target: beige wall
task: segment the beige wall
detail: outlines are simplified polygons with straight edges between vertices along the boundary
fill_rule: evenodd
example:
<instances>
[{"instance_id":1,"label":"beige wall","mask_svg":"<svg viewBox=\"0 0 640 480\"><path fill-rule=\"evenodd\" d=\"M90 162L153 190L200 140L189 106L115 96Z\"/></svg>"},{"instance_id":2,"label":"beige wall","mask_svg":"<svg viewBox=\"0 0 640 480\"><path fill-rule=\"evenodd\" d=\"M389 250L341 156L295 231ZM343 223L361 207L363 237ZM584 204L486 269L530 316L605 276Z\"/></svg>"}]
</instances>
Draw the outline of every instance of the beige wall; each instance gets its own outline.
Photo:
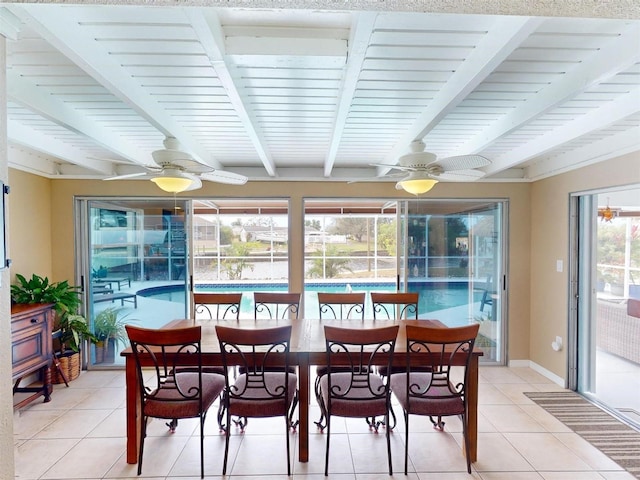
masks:
<instances>
[{"instance_id":1,"label":"beige wall","mask_svg":"<svg viewBox=\"0 0 640 480\"><path fill-rule=\"evenodd\" d=\"M561 377L566 378L567 357L565 349L559 352L554 352L550 345L557 335L566 339L568 328L568 263L569 245L569 194L603 187L625 185L640 183L640 153L636 153L536 182L532 185L531 198L531 307L530 360ZM564 271L560 274L556 270L556 260L564 261Z\"/></svg>"},{"instance_id":2,"label":"beige wall","mask_svg":"<svg viewBox=\"0 0 640 480\"><path fill-rule=\"evenodd\" d=\"M509 199L508 360L530 360L562 378L566 377L566 350L555 352L549 347L556 334L566 338L568 313L568 209L570 193L590 189L640 182L640 154L625 156L530 184L518 183L486 183L464 184L440 183L428 194L429 198L473 198L484 197ZM73 279L75 257L73 207L73 195L136 196L157 196L161 192L149 181L110 182L77 180L50 180L10 169L9 177L12 188L10 208L10 252L14 262L11 271L27 274L33 271L51 276L54 280ZM405 196L389 183L274 182L251 182L242 188L205 182L204 188L191 193L194 197L291 197L291 216L300 215L303 197L372 197L399 198ZM292 252L292 264L301 262L301 253ZM556 260L562 260L565 268L561 274L556 271ZM301 272L292 272L294 283L301 283Z\"/></svg>"},{"instance_id":3,"label":"beige wall","mask_svg":"<svg viewBox=\"0 0 640 480\"><path fill-rule=\"evenodd\" d=\"M52 246L51 237L52 233L51 212L51 180L13 169L9 169L9 184L12 190L8 197L8 207L10 226L9 235L10 239L8 256L12 259L11 272L12 284L15 279L15 272L29 277L33 273L43 276L48 276L52 281L64 279L52 277Z\"/></svg>"},{"instance_id":4,"label":"beige wall","mask_svg":"<svg viewBox=\"0 0 640 480\"><path fill-rule=\"evenodd\" d=\"M523 183L487 183L465 184L440 183L428 194L428 198L505 198L510 200L509 281L509 359L529 359L529 348L530 206L530 185ZM52 221L53 279L74 278L74 262L75 258L72 209L74 195L83 196L99 195L114 196L158 196L162 192L149 181L114 181L56 180L52 183L51 193ZM334 182L251 182L242 187L224 185L206 182L204 188L191 192L191 196L206 197L262 198L266 197L291 198L291 231L302 230L301 214L303 197L335 197L339 198L362 197L406 198L406 194L396 190L393 183L365 183L349 184ZM303 252L291 250L291 264L301 265ZM291 281L294 285L302 283L302 269L292 271Z\"/></svg>"},{"instance_id":5,"label":"beige wall","mask_svg":"<svg viewBox=\"0 0 640 480\"><path fill-rule=\"evenodd\" d=\"M587 189L640 182L639 157L628 155L621 158L581 169L531 184L517 183L486 183L464 184L440 183L428 194L428 198L509 198L508 317L508 360L530 360L562 378L566 377L566 350L555 352L549 346L557 334L566 338L568 311L567 307L568 215L569 193ZM149 181L110 182L77 180L50 180L11 170L12 205L19 201L28 203L15 212L11 207L11 218L21 224L12 231L10 248L15 261L13 271L27 272L50 262L52 279L73 279L75 257L73 207L73 195L128 196L156 196L161 192ZM291 199L291 216L300 215L303 197L374 197L397 198L406 196L387 183L348 184L332 182L275 182L252 182L242 187L206 183L203 189L190 193L198 197L274 197ZM556 272L556 260L563 260L565 268L563 273ZM51 209L37 208L36 205L47 205L46 195L50 191ZM301 283L301 272L293 271L292 283ZM292 264L301 262L301 253L292 252ZM51 249L38 239L51 238ZM23 218L32 218L38 221L22 222ZM28 192L38 192L37 200Z\"/></svg>"}]
</instances>

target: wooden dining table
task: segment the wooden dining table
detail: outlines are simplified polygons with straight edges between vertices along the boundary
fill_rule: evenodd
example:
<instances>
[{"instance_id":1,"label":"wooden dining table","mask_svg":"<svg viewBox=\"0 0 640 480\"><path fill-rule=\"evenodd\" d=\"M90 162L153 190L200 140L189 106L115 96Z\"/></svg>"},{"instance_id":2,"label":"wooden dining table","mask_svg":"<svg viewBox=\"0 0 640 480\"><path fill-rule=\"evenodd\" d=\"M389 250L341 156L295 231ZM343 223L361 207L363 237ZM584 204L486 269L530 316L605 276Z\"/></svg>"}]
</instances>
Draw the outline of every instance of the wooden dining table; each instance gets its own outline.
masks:
<instances>
[{"instance_id":1,"label":"wooden dining table","mask_svg":"<svg viewBox=\"0 0 640 480\"><path fill-rule=\"evenodd\" d=\"M309 412L311 385L311 365L326 365L324 326L328 325L347 328L374 328L393 325L400 326L394 354L394 365L404 365L406 361L406 325L419 325L446 328L446 325L437 320L361 320L271 319L209 320L182 319L169 322L161 328L176 328L197 325L202 326L202 349L203 365L212 366L222 366L222 358L215 330L216 324L246 329L267 328L286 325L292 325L290 345L290 364L298 366L299 408L298 440L299 462L307 462L309 458ZM127 348L120 354L125 357L126 379L126 403L127 463L137 464L140 429L139 422L141 407L136 366L131 349ZM475 462L477 458L477 421L479 357L483 355L481 349L475 349L471 360L467 390L468 405L467 426L470 440L469 455L471 461Z\"/></svg>"}]
</instances>

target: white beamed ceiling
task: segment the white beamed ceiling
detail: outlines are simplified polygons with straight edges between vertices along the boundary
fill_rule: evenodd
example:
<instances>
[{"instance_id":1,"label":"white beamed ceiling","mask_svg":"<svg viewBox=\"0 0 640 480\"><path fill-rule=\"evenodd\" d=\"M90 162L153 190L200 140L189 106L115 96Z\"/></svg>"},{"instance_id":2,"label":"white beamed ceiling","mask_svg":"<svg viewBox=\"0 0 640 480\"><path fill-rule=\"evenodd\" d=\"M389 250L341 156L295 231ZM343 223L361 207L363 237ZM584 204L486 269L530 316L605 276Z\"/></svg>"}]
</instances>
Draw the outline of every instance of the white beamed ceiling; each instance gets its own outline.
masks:
<instances>
[{"instance_id":1,"label":"white beamed ceiling","mask_svg":"<svg viewBox=\"0 0 640 480\"><path fill-rule=\"evenodd\" d=\"M174 136L195 159L216 168L246 175L251 179L336 180L365 179L388 173L388 169L371 167L370 163L395 164L413 140L420 139L439 157L479 153L492 161L478 181L533 181L640 149L640 20L412 13L196 7L155 7L4 3L0 9L0 32L8 36L7 70L9 166L52 178L103 178L140 171L142 165L152 165L151 151L160 149L165 135Z\"/></svg>"}]
</instances>

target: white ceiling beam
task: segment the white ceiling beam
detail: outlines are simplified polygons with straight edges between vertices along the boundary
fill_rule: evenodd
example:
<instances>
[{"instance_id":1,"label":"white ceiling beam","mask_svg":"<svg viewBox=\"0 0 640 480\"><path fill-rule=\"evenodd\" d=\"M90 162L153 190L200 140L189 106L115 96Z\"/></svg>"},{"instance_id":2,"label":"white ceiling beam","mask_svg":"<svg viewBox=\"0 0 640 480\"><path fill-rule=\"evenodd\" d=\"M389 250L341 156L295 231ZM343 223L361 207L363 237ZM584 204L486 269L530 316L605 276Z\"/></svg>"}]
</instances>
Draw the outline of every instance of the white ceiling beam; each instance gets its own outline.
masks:
<instances>
[{"instance_id":1,"label":"white ceiling beam","mask_svg":"<svg viewBox=\"0 0 640 480\"><path fill-rule=\"evenodd\" d=\"M510 163L511 159L518 158L518 164L545 154L550 151L579 137L601 129L635 114L640 112L640 87L636 87L626 94L600 108L580 117L576 120L553 130L533 140L529 141L521 147L511 150L503 155L492 159L493 163L483 169L488 176L504 169L498 167ZM640 148L640 135L636 139L636 145ZM543 175L538 166L536 176ZM549 165L552 170L556 167Z\"/></svg>"},{"instance_id":2,"label":"white ceiling beam","mask_svg":"<svg viewBox=\"0 0 640 480\"><path fill-rule=\"evenodd\" d=\"M16 146L10 144L8 147L7 157L9 167L37 175L41 176L50 177L57 175L57 165L53 159L42 157L31 152L23 150Z\"/></svg>"},{"instance_id":3,"label":"white ceiling beam","mask_svg":"<svg viewBox=\"0 0 640 480\"><path fill-rule=\"evenodd\" d=\"M191 24L222 84L236 113L240 119L268 175L272 177L276 175L275 164L262 133L257 127L257 123L253 114L246 105L241 94L238 90L232 72L236 66L228 65L225 59L225 37L217 15L209 10L199 10L185 9L185 13L190 20Z\"/></svg>"},{"instance_id":4,"label":"white ceiling beam","mask_svg":"<svg viewBox=\"0 0 640 480\"><path fill-rule=\"evenodd\" d=\"M0 35L6 38L14 41L18 40L18 36L20 29L20 23L16 16L10 12L4 7L0 7Z\"/></svg>"},{"instance_id":5,"label":"white ceiling beam","mask_svg":"<svg viewBox=\"0 0 640 480\"><path fill-rule=\"evenodd\" d=\"M640 150L640 126L619 133L562 154L548 157L536 162L527 168L526 176L531 181L536 181L590 165Z\"/></svg>"},{"instance_id":6,"label":"white ceiling beam","mask_svg":"<svg viewBox=\"0 0 640 480\"><path fill-rule=\"evenodd\" d=\"M23 21L31 26L43 37L113 94L126 103L166 136L172 136L178 139L182 147L198 160L220 170L221 165L186 132L131 75L126 72L93 37L74 20L73 7L67 6L61 8L57 5L24 5L11 7L13 12Z\"/></svg>"},{"instance_id":7,"label":"white ceiling beam","mask_svg":"<svg viewBox=\"0 0 640 480\"><path fill-rule=\"evenodd\" d=\"M488 76L525 40L538 28L543 19L533 19L529 17L499 17L493 26L476 46L470 54L441 89L413 125L399 140L386 158L385 163L396 163L398 157L409 151L409 146L412 141L422 138L447 115ZM387 169L383 169L381 173L386 173Z\"/></svg>"},{"instance_id":8,"label":"white ceiling beam","mask_svg":"<svg viewBox=\"0 0 640 480\"><path fill-rule=\"evenodd\" d=\"M352 104L370 38L372 34L377 16L377 13L359 13L356 17L349 42L348 58L344 73L339 99L330 146L324 164L324 177L330 177L334 166L344 129Z\"/></svg>"},{"instance_id":9,"label":"white ceiling beam","mask_svg":"<svg viewBox=\"0 0 640 480\"><path fill-rule=\"evenodd\" d=\"M132 146L121 137L113 134L106 130L89 117L83 116L56 97L44 93L26 79L18 75L13 70L7 70L7 94L8 98L27 107L53 122L92 140L97 144L119 156L140 164L148 164L150 159L145 160L149 153ZM35 138L32 142L34 150L39 148Z\"/></svg>"},{"instance_id":10,"label":"white ceiling beam","mask_svg":"<svg viewBox=\"0 0 640 480\"><path fill-rule=\"evenodd\" d=\"M7 126L7 134L9 141L39 152L83 167L104 174L109 175L113 174L113 162L88 158L83 152L70 146L66 143L52 137L27 126L8 119Z\"/></svg>"},{"instance_id":11,"label":"white ceiling beam","mask_svg":"<svg viewBox=\"0 0 640 480\"><path fill-rule=\"evenodd\" d=\"M564 102L610 78L620 72L629 68L640 60L640 42L637 25L632 25L624 32L595 53L588 60L581 63L573 70L565 74L560 81L553 83L544 88L530 101L525 102L519 107L460 147L453 155L471 154L479 152L486 148L499 139L522 127L526 123L555 108ZM494 161L487 171L494 172L511 167L519 163L521 159L514 156L510 156L499 162Z\"/></svg>"}]
</instances>

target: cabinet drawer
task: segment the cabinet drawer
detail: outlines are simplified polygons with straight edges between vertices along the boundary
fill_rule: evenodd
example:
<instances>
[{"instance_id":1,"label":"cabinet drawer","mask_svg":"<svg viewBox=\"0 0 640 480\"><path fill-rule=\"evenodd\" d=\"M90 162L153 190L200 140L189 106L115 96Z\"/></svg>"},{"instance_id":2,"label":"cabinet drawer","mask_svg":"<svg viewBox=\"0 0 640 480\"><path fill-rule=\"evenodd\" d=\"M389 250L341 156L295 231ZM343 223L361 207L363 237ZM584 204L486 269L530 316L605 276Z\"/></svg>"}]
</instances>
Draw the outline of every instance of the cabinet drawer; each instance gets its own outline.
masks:
<instances>
[{"instance_id":1,"label":"cabinet drawer","mask_svg":"<svg viewBox=\"0 0 640 480\"><path fill-rule=\"evenodd\" d=\"M11 331L12 335L12 372L14 380L31 373L44 366L50 365L52 355L51 327L52 311L49 306L36 306L29 306L15 307L12 311Z\"/></svg>"},{"instance_id":2,"label":"cabinet drawer","mask_svg":"<svg viewBox=\"0 0 640 480\"><path fill-rule=\"evenodd\" d=\"M12 319L11 329L12 331L12 335L18 334L24 330L28 330L38 326L40 324L41 328L46 328L47 316L47 312L39 312L34 314L28 315L23 315L17 318Z\"/></svg>"},{"instance_id":3,"label":"cabinet drawer","mask_svg":"<svg viewBox=\"0 0 640 480\"><path fill-rule=\"evenodd\" d=\"M51 343L50 334L46 323L35 324L32 328L26 328L14 334L12 341L12 360L13 376L14 380L43 366L48 365L51 360L51 351L48 349Z\"/></svg>"}]
</instances>

